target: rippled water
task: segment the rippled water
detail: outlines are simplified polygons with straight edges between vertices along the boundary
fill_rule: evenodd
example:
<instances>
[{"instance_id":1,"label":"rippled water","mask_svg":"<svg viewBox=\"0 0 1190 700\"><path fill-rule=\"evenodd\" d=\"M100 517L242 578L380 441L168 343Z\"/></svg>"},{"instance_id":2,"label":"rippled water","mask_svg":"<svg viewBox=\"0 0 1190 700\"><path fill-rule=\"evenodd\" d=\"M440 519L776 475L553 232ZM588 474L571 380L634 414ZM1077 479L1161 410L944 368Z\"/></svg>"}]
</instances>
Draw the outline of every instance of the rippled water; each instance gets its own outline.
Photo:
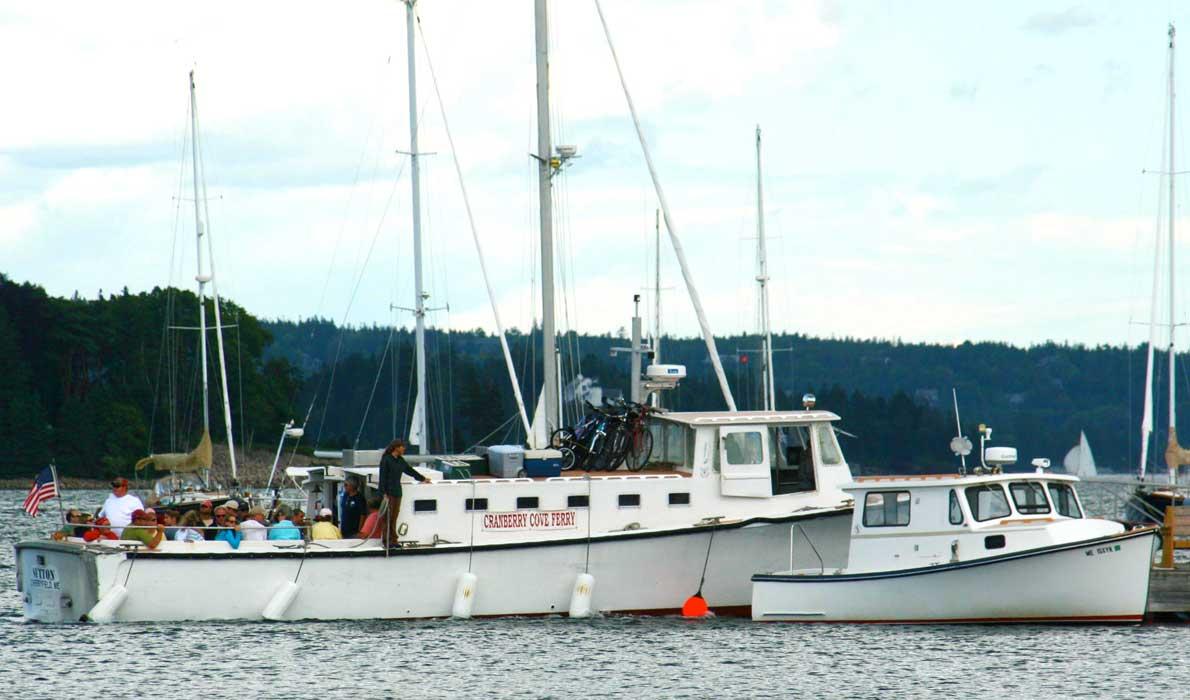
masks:
<instances>
[{"instance_id":1,"label":"rippled water","mask_svg":"<svg viewBox=\"0 0 1190 700\"><path fill-rule=\"evenodd\" d=\"M133 696L249 698L364 697L809 697L1092 698L1187 697L1190 693L1190 626L1077 627L875 626L758 624L740 620L612 617L582 621L559 618L458 621L270 623L193 623L54 626L24 623L15 587L12 545L20 539L47 534L58 519L57 502L49 502L48 517L28 518L19 509L24 492L0 491L0 691L7 697L61 697L68 692L108 698ZM68 493L65 505L96 506L103 492Z\"/></svg>"}]
</instances>

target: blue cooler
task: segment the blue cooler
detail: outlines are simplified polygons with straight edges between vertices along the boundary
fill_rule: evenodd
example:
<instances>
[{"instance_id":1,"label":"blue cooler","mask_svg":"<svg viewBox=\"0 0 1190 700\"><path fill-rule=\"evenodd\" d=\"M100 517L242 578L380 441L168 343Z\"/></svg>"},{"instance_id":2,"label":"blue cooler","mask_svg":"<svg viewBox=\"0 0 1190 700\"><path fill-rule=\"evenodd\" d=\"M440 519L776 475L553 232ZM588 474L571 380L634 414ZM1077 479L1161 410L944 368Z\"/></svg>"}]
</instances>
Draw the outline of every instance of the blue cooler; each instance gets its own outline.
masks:
<instances>
[{"instance_id":1,"label":"blue cooler","mask_svg":"<svg viewBox=\"0 0 1190 700\"><path fill-rule=\"evenodd\" d=\"M562 455L561 451L554 449L546 449L542 450L525 450L524 455L524 468L529 477L557 477L561 475Z\"/></svg>"}]
</instances>

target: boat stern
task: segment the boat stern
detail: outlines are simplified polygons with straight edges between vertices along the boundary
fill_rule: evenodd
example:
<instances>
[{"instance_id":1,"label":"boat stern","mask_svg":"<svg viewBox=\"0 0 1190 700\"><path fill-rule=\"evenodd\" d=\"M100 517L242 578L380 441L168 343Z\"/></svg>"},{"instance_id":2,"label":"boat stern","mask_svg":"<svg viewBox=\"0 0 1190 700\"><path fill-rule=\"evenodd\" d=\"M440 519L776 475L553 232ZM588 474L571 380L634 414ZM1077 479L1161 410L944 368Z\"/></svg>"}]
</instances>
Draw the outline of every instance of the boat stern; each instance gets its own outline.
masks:
<instances>
[{"instance_id":1,"label":"boat stern","mask_svg":"<svg viewBox=\"0 0 1190 700\"><path fill-rule=\"evenodd\" d=\"M23 541L16 545L17 584L26 620L50 623L70 623L83 621L86 614L96 604L98 597L97 573L94 556L88 554L84 545L70 542L47 541Z\"/></svg>"}]
</instances>

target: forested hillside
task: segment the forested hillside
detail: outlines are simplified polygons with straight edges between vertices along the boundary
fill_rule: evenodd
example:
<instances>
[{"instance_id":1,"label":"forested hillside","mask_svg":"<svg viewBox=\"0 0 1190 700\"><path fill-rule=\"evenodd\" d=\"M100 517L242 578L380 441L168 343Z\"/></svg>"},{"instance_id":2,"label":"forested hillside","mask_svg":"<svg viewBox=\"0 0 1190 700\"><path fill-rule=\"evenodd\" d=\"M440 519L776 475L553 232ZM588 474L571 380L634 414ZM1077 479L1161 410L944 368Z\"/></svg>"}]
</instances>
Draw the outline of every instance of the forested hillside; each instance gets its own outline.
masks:
<instances>
[{"instance_id":1,"label":"forested hillside","mask_svg":"<svg viewBox=\"0 0 1190 700\"><path fill-rule=\"evenodd\" d=\"M1129 471L1137 458L1144 350L1048 344L1025 348L993 343L948 346L783 335L775 337L778 408L797 408L805 391L817 393L819 406L841 414L848 459L868 472L949 469L956 463L946 446L955 429L950 388L957 388L965 433L972 438L980 421L995 427L995 443L1018 446L1022 464L1039 455L1058 461L1085 429L1101 469ZM159 289L140 294L118 293L96 299L52 298L37 286L0 278L0 477L28 476L52 458L67 475L98 477L130 473L132 462L150 452L189 450L201 431L196 298L190 291ZM327 320L261 322L225 299L223 313L233 420L239 441L261 446L273 443L286 419L308 420L304 447L376 446L407 431L413 406L414 356L410 331L376 327L341 330ZM497 338L480 331L449 332L428 332L430 445L436 450L462 450L476 443L517 442L523 439ZM563 375L614 394L627 389L628 355L610 353L627 342L615 336L567 336L561 340ZM663 361L687 365L689 378L666 398L668 407L680 410L716 410L725 407L700 339L663 339ZM727 337L717 341L739 407L758 407L760 382L756 337ZM515 331L508 338L529 411L540 389L539 336ZM210 333L211 431L217 442L223 437L214 336ZM1165 435L1163 371L1157 372L1157 435ZM1185 371L1180 371L1180 397L1190 398ZM1178 401L1181 414L1190 416L1190 402Z\"/></svg>"},{"instance_id":2,"label":"forested hillside","mask_svg":"<svg viewBox=\"0 0 1190 700\"><path fill-rule=\"evenodd\" d=\"M97 299L55 299L33 284L15 284L0 274L0 455L0 478L29 476L52 458L65 476L98 478L131 473L133 462L151 452L188 451L201 435L202 405L197 356L198 300L192 292L160 289L133 295L126 291ZM273 442L299 388L300 377L284 359L263 360L263 349L271 340L268 332L248 313L226 300L223 307L225 335L233 425L249 443L259 434L265 442ZM214 333L210 333L211 402L211 433L216 442L224 441ZM213 305L208 301L207 321L213 319Z\"/></svg>"}]
</instances>

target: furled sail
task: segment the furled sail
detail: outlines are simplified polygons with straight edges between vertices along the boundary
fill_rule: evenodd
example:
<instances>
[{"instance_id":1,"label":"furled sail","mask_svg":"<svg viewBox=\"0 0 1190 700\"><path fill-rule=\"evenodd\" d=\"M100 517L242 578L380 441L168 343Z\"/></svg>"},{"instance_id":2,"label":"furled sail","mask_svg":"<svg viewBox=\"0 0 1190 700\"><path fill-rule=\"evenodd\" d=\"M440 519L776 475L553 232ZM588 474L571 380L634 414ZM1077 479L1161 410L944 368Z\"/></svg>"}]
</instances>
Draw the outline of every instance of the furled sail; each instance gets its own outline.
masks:
<instances>
[{"instance_id":1,"label":"furled sail","mask_svg":"<svg viewBox=\"0 0 1190 700\"><path fill-rule=\"evenodd\" d=\"M421 433L421 415L424 409L422 396L419 391L416 399L409 432L408 444L421 446L423 437Z\"/></svg>"},{"instance_id":2,"label":"furled sail","mask_svg":"<svg viewBox=\"0 0 1190 700\"><path fill-rule=\"evenodd\" d=\"M1080 431L1080 441L1066 455L1063 462L1066 473L1082 477L1097 475L1097 470L1091 450L1085 432Z\"/></svg>"},{"instance_id":3,"label":"furled sail","mask_svg":"<svg viewBox=\"0 0 1190 700\"><path fill-rule=\"evenodd\" d=\"M529 449L544 449L550 447L548 443L550 437L546 425L544 406L544 389L539 395L534 414L531 426L531 431L528 439Z\"/></svg>"},{"instance_id":4,"label":"furled sail","mask_svg":"<svg viewBox=\"0 0 1190 700\"><path fill-rule=\"evenodd\" d=\"M137 471L144 469L147 465L152 464L155 470L172 472L176 473L195 472L211 468L213 455L212 443L208 431L204 430L203 434L197 446L190 453L171 453L153 454L136 462L133 468Z\"/></svg>"},{"instance_id":5,"label":"furled sail","mask_svg":"<svg viewBox=\"0 0 1190 700\"><path fill-rule=\"evenodd\" d=\"M1169 428L1167 446L1165 452L1165 461L1171 477L1171 483L1174 483L1173 478L1176 474L1179 466L1186 465L1190 465L1190 451L1180 445L1177 438L1176 428L1172 424Z\"/></svg>"}]
</instances>

